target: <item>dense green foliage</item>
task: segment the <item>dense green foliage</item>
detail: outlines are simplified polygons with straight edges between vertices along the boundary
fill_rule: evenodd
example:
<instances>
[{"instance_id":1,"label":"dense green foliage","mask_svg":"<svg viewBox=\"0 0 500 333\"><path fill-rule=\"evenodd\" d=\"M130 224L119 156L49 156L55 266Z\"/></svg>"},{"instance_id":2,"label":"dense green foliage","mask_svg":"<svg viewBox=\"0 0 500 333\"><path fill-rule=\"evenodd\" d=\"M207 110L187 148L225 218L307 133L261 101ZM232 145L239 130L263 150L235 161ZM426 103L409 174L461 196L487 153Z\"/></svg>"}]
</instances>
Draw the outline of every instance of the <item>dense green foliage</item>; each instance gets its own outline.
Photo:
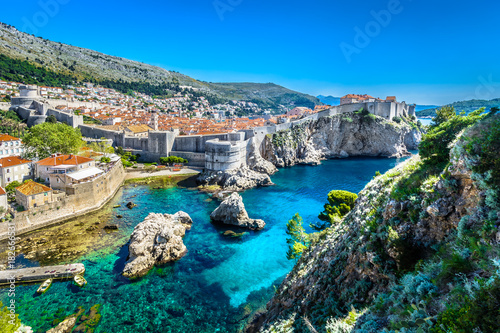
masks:
<instances>
[{"instance_id":1,"label":"dense green foliage","mask_svg":"<svg viewBox=\"0 0 500 333\"><path fill-rule=\"evenodd\" d=\"M0 79L28 84L45 85L55 87L61 87L74 84L77 80L74 76L66 74L53 72L43 67L34 65L27 61L10 58L0 53Z\"/></svg>"},{"instance_id":2,"label":"dense green foliage","mask_svg":"<svg viewBox=\"0 0 500 333\"><path fill-rule=\"evenodd\" d=\"M436 116L432 119L434 127L439 125L451 119L457 115L455 110L453 106L445 106L436 110Z\"/></svg>"},{"instance_id":3,"label":"dense green foliage","mask_svg":"<svg viewBox=\"0 0 500 333\"><path fill-rule=\"evenodd\" d=\"M11 317L11 314L9 309L0 301L0 328L2 328L2 333L11 333L16 332L19 327L21 326L21 322L19 318L18 319L18 314L13 314L14 318Z\"/></svg>"},{"instance_id":4,"label":"dense green foliage","mask_svg":"<svg viewBox=\"0 0 500 333\"><path fill-rule=\"evenodd\" d=\"M324 211L319 214L318 218L330 224L339 222L354 206L354 204L358 196L354 193L346 191L340 190L333 190L328 193L328 203L324 205ZM315 229L321 230L329 225L324 224L320 226L318 225L310 225Z\"/></svg>"},{"instance_id":5,"label":"dense green foliage","mask_svg":"<svg viewBox=\"0 0 500 333\"><path fill-rule=\"evenodd\" d=\"M9 183L5 188L8 198L10 201L14 201L15 199L16 191L15 189L20 186L23 185L18 181L14 181L10 183Z\"/></svg>"},{"instance_id":6,"label":"dense green foliage","mask_svg":"<svg viewBox=\"0 0 500 333\"><path fill-rule=\"evenodd\" d=\"M51 123L57 123L57 119L56 118L54 115L50 115L46 118L46 122Z\"/></svg>"},{"instance_id":7,"label":"dense green foliage","mask_svg":"<svg viewBox=\"0 0 500 333\"><path fill-rule=\"evenodd\" d=\"M495 187L498 192L500 192L500 120L496 119L487 131L483 131L477 136L468 139L467 145L465 147L468 154L478 156L480 157L478 163L473 166L473 171L484 174L489 172L489 177L487 181L491 186Z\"/></svg>"},{"instance_id":8,"label":"dense green foliage","mask_svg":"<svg viewBox=\"0 0 500 333\"><path fill-rule=\"evenodd\" d=\"M303 221L301 216L297 212L293 218L288 221L287 225L287 229L286 233L291 237L286 240L289 247L287 254L287 259L298 259L302 254L304 250L308 247L310 243L310 239L303 226Z\"/></svg>"},{"instance_id":9,"label":"dense green foliage","mask_svg":"<svg viewBox=\"0 0 500 333\"><path fill-rule=\"evenodd\" d=\"M48 157L52 154L56 153L67 154L76 154L83 145L84 144L80 130L61 123L46 123L48 122L31 127L23 138L23 142L26 148L25 157L30 159L37 158L42 159Z\"/></svg>"},{"instance_id":10,"label":"dense green foliage","mask_svg":"<svg viewBox=\"0 0 500 333\"><path fill-rule=\"evenodd\" d=\"M429 130L424 136L419 146L419 152L422 158L427 160L428 163L433 164L445 163L448 161L450 150L450 145L452 142L461 131L483 118L484 107L475 111L466 116L462 115L452 115L448 114L451 109L448 109L436 118L438 122L432 125Z\"/></svg>"},{"instance_id":11,"label":"dense green foliage","mask_svg":"<svg viewBox=\"0 0 500 333\"><path fill-rule=\"evenodd\" d=\"M174 156L170 156L168 157L161 157L160 160L160 164L165 165L167 165L177 163L182 163L187 164L188 162L188 160L180 157Z\"/></svg>"},{"instance_id":12,"label":"dense green foliage","mask_svg":"<svg viewBox=\"0 0 500 333\"><path fill-rule=\"evenodd\" d=\"M21 119L14 111L8 111L6 112L0 111L0 133L6 133L12 136L17 137L22 137L27 127L27 126Z\"/></svg>"}]
</instances>

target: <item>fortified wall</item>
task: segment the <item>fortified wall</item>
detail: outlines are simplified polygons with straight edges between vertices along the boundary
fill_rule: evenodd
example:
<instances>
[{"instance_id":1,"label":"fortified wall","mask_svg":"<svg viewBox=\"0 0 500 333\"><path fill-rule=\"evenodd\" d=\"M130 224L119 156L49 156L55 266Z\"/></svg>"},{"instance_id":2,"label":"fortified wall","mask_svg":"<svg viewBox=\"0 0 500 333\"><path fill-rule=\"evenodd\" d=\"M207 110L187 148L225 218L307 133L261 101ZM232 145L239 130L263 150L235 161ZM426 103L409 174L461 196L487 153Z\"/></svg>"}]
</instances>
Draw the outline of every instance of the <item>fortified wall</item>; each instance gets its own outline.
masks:
<instances>
[{"instance_id":1,"label":"fortified wall","mask_svg":"<svg viewBox=\"0 0 500 333\"><path fill-rule=\"evenodd\" d=\"M0 223L0 240L6 239L8 234L8 227L14 224L18 235L27 232L58 223L89 212L99 209L111 199L119 189L124 180L125 174L121 160L118 160L109 171L87 182L66 187L66 193L63 191L53 191L53 197L54 201L48 204L25 211L21 212L15 212L14 220L10 223Z\"/></svg>"},{"instance_id":2,"label":"fortified wall","mask_svg":"<svg viewBox=\"0 0 500 333\"><path fill-rule=\"evenodd\" d=\"M21 96L12 100L12 109L16 110L21 117L28 120L28 127L44 122L48 115L54 115L58 121L64 122L74 127L79 127L83 136L89 139L99 139L104 138L111 141L114 147L120 146L134 153L141 155L141 160L148 161L159 161L160 157L177 156L187 159L190 165L201 167L214 171L223 171L232 169L246 164L246 155L247 147L251 144L259 147L267 134L272 134L279 131L287 130L304 122L317 120L322 117L352 112L363 109L389 120L403 116L407 117L415 115L415 106L396 102L372 102L345 104L333 107L308 116L298 120L270 126L265 126L233 133L192 136L179 136L179 131L150 131L147 137L136 137L126 136L125 132L108 130L95 126L83 125L83 117L52 109L38 97L37 86L21 86Z\"/></svg>"},{"instance_id":3,"label":"fortified wall","mask_svg":"<svg viewBox=\"0 0 500 333\"><path fill-rule=\"evenodd\" d=\"M84 124L83 120L83 116L73 114L72 112L66 112L54 109L52 109L50 104L45 100L38 96L38 86L20 86L20 97L16 97L12 98L10 110L14 110L21 118L27 120L28 128L45 122L48 116L54 116L58 122L63 122L74 128L76 128Z\"/></svg>"}]
</instances>

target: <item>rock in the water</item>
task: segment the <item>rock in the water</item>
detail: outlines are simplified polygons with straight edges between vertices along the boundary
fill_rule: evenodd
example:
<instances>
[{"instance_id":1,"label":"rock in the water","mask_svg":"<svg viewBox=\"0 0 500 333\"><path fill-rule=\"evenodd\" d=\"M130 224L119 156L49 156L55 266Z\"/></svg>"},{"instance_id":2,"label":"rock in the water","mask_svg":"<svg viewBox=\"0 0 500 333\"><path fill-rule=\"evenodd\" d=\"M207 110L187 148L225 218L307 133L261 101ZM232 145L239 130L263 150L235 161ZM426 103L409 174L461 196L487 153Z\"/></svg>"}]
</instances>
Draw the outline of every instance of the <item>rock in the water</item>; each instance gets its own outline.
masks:
<instances>
[{"instance_id":1,"label":"rock in the water","mask_svg":"<svg viewBox=\"0 0 500 333\"><path fill-rule=\"evenodd\" d=\"M132 209L132 208L137 206L136 204L132 202L128 202L126 205L127 208Z\"/></svg>"},{"instance_id":2,"label":"rock in the water","mask_svg":"<svg viewBox=\"0 0 500 333\"><path fill-rule=\"evenodd\" d=\"M226 230L228 231L223 232L223 235L227 237L236 238L240 238L246 235L247 233L248 232L237 233L231 230Z\"/></svg>"},{"instance_id":3,"label":"rock in the water","mask_svg":"<svg viewBox=\"0 0 500 333\"><path fill-rule=\"evenodd\" d=\"M206 170L200 174L197 180L201 185L218 185L222 187L222 189L232 191L240 191L260 186L274 185L270 179L269 175L251 170L247 166L236 169L224 171L210 171Z\"/></svg>"},{"instance_id":4,"label":"rock in the water","mask_svg":"<svg viewBox=\"0 0 500 333\"><path fill-rule=\"evenodd\" d=\"M221 203L221 205L211 213L210 217L214 222L218 222L226 224L234 225L246 228L253 230L260 230L264 228L265 224L264 220L258 219L250 219L244 206L242 198L239 194L235 192Z\"/></svg>"},{"instance_id":5,"label":"rock in the water","mask_svg":"<svg viewBox=\"0 0 500 333\"><path fill-rule=\"evenodd\" d=\"M109 230L118 230L118 225L108 225L104 226L104 229Z\"/></svg>"},{"instance_id":6,"label":"rock in the water","mask_svg":"<svg viewBox=\"0 0 500 333\"><path fill-rule=\"evenodd\" d=\"M190 230L193 222L187 213L180 211L173 215L167 214L158 214L152 213L147 216L144 221L137 225L132 233L129 248L129 258L124 269L122 274L126 277L139 277L144 275L156 264L164 264L168 262L177 260L186 254L187 249L182 240L186 230Z\"/></svg>"},{"instance_id":7,"label":"rock in the water","mask_svg":"<svg viewBox=\"0 0 500 333\"><path fill-rule=\"evenodd\" d=\"M49 330L45 333L68 333L72 331L75 325L76 325L77 317L69 317L63 321L58 325L56 327Z\"/></svg>"}]
</instances>

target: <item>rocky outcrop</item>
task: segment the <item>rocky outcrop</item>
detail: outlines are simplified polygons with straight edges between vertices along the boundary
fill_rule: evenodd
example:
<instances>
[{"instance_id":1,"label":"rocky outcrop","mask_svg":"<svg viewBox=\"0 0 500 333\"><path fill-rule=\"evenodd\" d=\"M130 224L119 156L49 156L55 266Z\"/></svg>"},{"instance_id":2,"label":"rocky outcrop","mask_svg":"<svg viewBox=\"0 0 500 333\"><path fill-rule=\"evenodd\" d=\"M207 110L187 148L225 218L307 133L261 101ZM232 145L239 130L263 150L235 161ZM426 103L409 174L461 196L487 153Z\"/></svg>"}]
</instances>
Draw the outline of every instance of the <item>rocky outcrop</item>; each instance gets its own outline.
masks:
<instances>
[{"instance_id":1,"label":"rocky outcrop","mask_svg":"<svg viewBox=\"0 0 500 333\"><path fill-rule=\"evenodd\" d=\"M199 175L197 179L197 182L202 185L219 185L223 190L234 191L241 191L260 186L265 186L274 185L270 179L269 175L251 170L247 166L236 169L225 171L210 171L206 170Z\"/></svg>"},{"instance_id":2,"label":"rocky outcrop","mask_svg":"<svg viewBox=\"0 0 500 333\"><path fill-rule=\"evenodd\" d=\"M377 156L398 157L410 155L406 149L415 149L421 137L420 132L404 122L396 123L374 115L357 113L349 113L327 117L323 117L313 121L306 121L287 130L267 135L263 143L263 157L278 167L290 166L298 164L318 164L321 160L329 158L343 158L351 156Z\"/></svg>"},{"instance_id":3,"label":"rocky outcrop","mask_svg":"<svg viewBox=\"0 0 500 333\"><path fill-rule=\"evenodd\" d=\"M132 233L129 248L129 257L122 274L130 278L143 276L156 264L164 264L168 262L178 260L186 254L187 249L183 242L182 238L185 234L186 230L190 230L193 222L187 213L180 211L173 215L167 214L158 214L152 213L147 216L144 221L137 225Z\"/></svg>"},{"instance_id":4,"label":"rocky outcrop","mask_svg":"<svg viewBox=\"0 0 500 333\"><path fill-rule=\"evenodd\" d=\"M258 219L250 219L243 203L242 197L237 192L233 193L220 204L220 206L213 211L210 216L211 220L215 222L246 228L253 230L260 230L264 228L265 224L264 220Z\"/></svg>"}]
</instances>

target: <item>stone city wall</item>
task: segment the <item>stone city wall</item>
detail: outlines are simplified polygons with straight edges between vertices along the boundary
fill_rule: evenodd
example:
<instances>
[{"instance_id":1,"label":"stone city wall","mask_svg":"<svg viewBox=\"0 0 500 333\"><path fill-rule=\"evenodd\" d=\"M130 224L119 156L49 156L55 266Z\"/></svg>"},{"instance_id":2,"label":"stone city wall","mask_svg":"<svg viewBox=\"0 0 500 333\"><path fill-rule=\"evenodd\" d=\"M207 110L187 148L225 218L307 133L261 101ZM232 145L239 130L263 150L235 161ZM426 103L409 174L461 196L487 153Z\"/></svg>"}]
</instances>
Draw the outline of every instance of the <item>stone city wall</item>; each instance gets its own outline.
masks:
<instances>
[{"instance_id":1,"label":"stone city wall","mask_svg":"<svg viewBox=\"0 0 500 333\"><path fill-rule=\"evenodd\" d=\"M13 222L16 227L16 236L24 233L54 224L58 223L95 210L99 209L113 197L119 189L124 180L125 173L121 161L119 161L105 174L97 177L90 182L72 186L67 188L69 195L61 191L54 191L54 202L22 212L16 212ZM9 223L0 223L0 240L6 239L8 230Z\"/></svg>"}]
</instances>

